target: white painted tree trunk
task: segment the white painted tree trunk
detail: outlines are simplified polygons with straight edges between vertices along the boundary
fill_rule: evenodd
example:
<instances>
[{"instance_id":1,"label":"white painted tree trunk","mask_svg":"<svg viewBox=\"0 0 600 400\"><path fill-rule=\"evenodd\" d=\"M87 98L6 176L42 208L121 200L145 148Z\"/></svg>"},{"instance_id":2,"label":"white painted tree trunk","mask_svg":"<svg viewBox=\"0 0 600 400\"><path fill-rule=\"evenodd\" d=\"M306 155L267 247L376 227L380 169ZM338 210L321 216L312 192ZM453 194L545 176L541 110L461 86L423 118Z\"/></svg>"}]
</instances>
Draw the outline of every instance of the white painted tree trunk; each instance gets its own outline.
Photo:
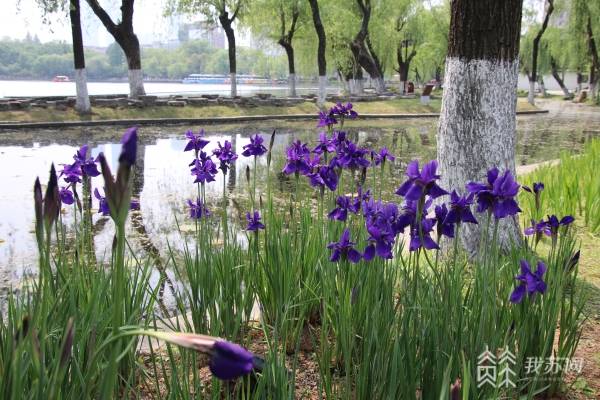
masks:
<instances>
[{"instance_id":1,"label":"white painted tree trunk","mask_svg":"<svg viewBox=\"0 0 600 400\"><path fill-rule=\"evenodd\" d=\"M542 79L539 83L540 91L543 98L545 98L547 95L544 82Z\"/></svg>"},{"instance_id":2,"label":"white painted tree trunk","mask_svg":"<svg viewBox=\"0 0 600 400\"><path fill-rule=\"evenodd\" d=\"M143 81L143 73L141 69L132 70L134 69L128 69L128 78L130 90L130 97L136 99L141 95L145 95L145 91Z\"/></svg>"},{"instance_id":3,"label":"white painted tree trunk","mask_svg":"<svg viewBox=\"0 0 600 400\"><path fill-rule=\"evenodd\" d=\"M406 94L406 81L400 81L399 92L399 93L403 95Z\"/></svg>"},{"instance_id":4,"label":"white painted tree trunk","mask_svg":"<svg viewBox=\"0 0 600 400\"><path fill-rule=\"evenodd\" d=\"M85 68L81 69L75 69L76 96L76 103L75 108L77 112L82 114L86 114L91 112L91 106L87 86L87 81L86 72Z\"/></svg>"},{"instance_id":5,"label":"white painted tree trunk","mask_svg":"<svg viewBox=\"0 0 600 400\"><path fill-rule=\"evenodd\" d=\"M381 94L385 92L385 82L383 77L379 77L381 78L377 78L373 79L373 83L377 94Z\"/></svg>"},{"instance_id":6,"label":"white painted tree trunk","mask_svg":"<svg viewBox=\"0 0 600 400\"><path fill-rule=\"evenodd\" d=\"M288 79L288 96L291 97L295 97L297 96L296 87L296 75L294 74L289 74Z\"/></svg>"},{"instance_id":7,"label":"white painted tree trunk","mask_svg":"<svg viewBox=\"0 0 600 400\"><path fill-rule=\"evenodd\" d=\"M230 91L230 95L232 98L237 96L237 82L236 73L230 73L230 86L231 84Z\"/></svg>"},{"instance_id":8,"label":"white painted tree trunk","mask_svg":"<svg viewBox=\"0 0 600 400\"><path fill-rule=\"evenodd\" d=\"M563 85L561 88L563 92L565 98L571 98L572 96L569 90L566 86Z\"/></svg>"},{"instance_id":9,"label":"white painted tree trunk","mask_svg":"<svg viewBox=\"0 0 600 400\"><path fill-rule=\"evenodd\" d=\"M350 79L346 81L345 82L345 83L347 87L347 91L349 95L355 95L356 91L355 86L355 81L354 79Z\"/></svg>"},{"instance_id":10,"label":"white painted tree trunk","mask_svg":"<svg viewBox=\"0 0 600 400\"><path fill-rule=\"evenodd\" d=\"M517 100L518 60L510 62L506 61L474 60L467 61L456 57L449 57L446 62L445 81L437 141L442 187L450 191L454 189L464 195L466 183L470 181L486 182L486 172L494 166L499 168L501 172L508 169L515 173L516 104ZM481 228L485 225L486 215L477 215L480 225L464 224L461 228L463 245L472 256L477 252ZM519 229L516 220L506 219L499 226L499 240L506 246L510 240L519 240Z\"/></svg>"},{"instance_id":11,"label":"white painted tree trunk","mask_svg":"<svg viewBox=\"0 0 600 400\"><path fill-rule=\"evenodd\" d=\"M598 94L598 86L597 82L591 82L589 85L589 90L590 98L594 100L595 100Z\"/></svg>"},{"instance_id":12,"label":"white painted tree trunk","mask_svg":"<svg viewBox=\"0 0 600 400\"><path fill-rule=\"evenodd\" d=\"M535 105L535 81L533 81L529 80L529 84L528 101L531 105Z\"/></svg>"},{"instance_id":13,"label":"white painted tree trunk","mask_svg":"<svg viewBox=\"0 0 600 400\"><path fill-rule=\"evenodd\" d=\"M327 76L319 76L318 81L318 104L321 104L320 105L324 104L326 99L327 81Z\"/></svg>"},{"instance_id":14,"label":"white painted tree trunk","mask_svg":"<svg viewBox=\"0 0 600 400\"><path fill-rule=\"evenodd\" d=\"M363 95L364 93L364 80L362 79L353 79L354 89L354 93L357 95Z\"/></svg>"}]
</instances>

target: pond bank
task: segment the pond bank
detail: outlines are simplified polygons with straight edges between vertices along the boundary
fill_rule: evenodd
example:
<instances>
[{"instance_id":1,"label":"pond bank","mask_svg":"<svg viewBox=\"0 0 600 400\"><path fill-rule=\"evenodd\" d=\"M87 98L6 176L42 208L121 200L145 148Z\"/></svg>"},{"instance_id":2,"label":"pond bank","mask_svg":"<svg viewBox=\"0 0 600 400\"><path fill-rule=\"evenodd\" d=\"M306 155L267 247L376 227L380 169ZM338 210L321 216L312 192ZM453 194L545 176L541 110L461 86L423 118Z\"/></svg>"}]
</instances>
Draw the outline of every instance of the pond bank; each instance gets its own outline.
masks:
<instances>
[{"instance_id":1,"label":"pond bank","mask_svg":"<svg viewBox=\"0 0 600 400\"><path fill-rule=\"evenodd\" d=\"M255 115L212 117L188 118L146 118L124 119L91 120L85 121L55 121L33 122L0 122L0 129L38 129L72 127L111 126L109 125L121 126L164 125L191 124L220 124L278 120L315 120L315 114L276 114L272 115ZM439 117L439 113L399 113L389 114L360 114L360 119L402 119L425 118L435 118ZM546 110L524 110L517 112L517 115L543 114L549 112Z\"/></svg>"}]
</instances>

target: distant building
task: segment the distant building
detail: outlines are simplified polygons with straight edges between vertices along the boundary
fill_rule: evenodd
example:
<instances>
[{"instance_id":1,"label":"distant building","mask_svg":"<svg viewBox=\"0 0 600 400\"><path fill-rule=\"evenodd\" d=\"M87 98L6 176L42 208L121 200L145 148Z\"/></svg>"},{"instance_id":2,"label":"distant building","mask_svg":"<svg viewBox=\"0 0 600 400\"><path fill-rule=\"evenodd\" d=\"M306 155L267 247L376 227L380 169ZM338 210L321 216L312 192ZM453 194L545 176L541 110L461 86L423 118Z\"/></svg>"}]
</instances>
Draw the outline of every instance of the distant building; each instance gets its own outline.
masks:
<instances>
[{"instance_id":1,"label":"distant building","mask_svg":"<svg viewBox=\"0 0 600 400\"><path fill-rule=\"evenodd\" d=\"M225 32L219 27L217 27L204 21L191 22L193 23L182 24L179 28L178 37L180 41L193 40L206 40L211 46L216 48L225 49L226 47Z\"/></svg>"}]
</instances>

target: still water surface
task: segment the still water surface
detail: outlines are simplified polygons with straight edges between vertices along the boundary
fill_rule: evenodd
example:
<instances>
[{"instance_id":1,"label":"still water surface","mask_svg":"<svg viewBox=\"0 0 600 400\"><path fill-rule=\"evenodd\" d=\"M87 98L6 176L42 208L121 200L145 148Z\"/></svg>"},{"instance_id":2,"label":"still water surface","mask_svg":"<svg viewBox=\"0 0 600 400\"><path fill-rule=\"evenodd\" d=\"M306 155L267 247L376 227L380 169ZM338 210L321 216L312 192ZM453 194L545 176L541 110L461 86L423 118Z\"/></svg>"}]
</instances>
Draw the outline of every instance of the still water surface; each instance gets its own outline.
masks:
<instances>
[{"instance_id":1,"label":"still water surface","mask_svg":"<svg viewBox=\"0 0 600 400\"><path fill-rule=\"evenodd\" d=\"M0 80L0 98L5 97L21 96L25 97L32 96L76 96L75 82L29 81L6 81ZM218 94L224 96L230 96L230 85L224 84L185 84L177 82L145 82L144 86L147 94L154 95L187 94L185 95ZM129 86L127 82L88 82L88 91L90 95L129 94ZM255 85L237 84L238 95L251 95L255 93L269 93L275 96L287 96L287 85ZM298 94L317 93L317 88L312 85L299 84L297 88ZM329 93L338 93L339 90L335 84L328 88Z\"/></svg>"},{"instance_id":2,"label":"still water surface","mask_svg":"<svg viewBox=\"0 0 600 400\"><path fill-rule=\"evenodd\" d=\"M72 156L81 144L88 143L94 156L103 151L115 172L120 148L118 140L124 129L117 127L96 127L55 130L0 131L0 288L9 286L35 271L36 248L34 244L32 190L34 180L37 175L45 183L51 162L59 164L72 162ZM186 142L183 136L187 129L199 130L196 126L141 127L137 178L133 193L141 200L141 210L129 224L130 244L140 256L155 251L164 256L168 243L181 247L181 236L175 231L176 219L180 221L183 232L193 230L193 225L187 220L185 202L197 192L188 165L194 155L182 152ZM600 136L600 112L580 113L555 109L548 115L518 117L518 164L523 165L556 158L562 150L577 151L591 136ZM437 120L405 120L353 121L346 125L353 139L362 146L377 149L386 146L399 157L379 185L389 194L401 183L406 162L414 158L428 160L436 157L435 136ZM274 122L255 124L211 126L206 129L211 142L206 148L210 153L218 141L231 140L237 152L241 153L243 146L248 143L250 134L263 132L266 144L271 131L276 128L272 177L277 198L287 199L292 190L292 182L277 172L281 170L285 148L292 140L299 139L314 145L318 136L318 131L312 122ZM227 178L226 186L231 199L229 215L236 219L244 214L248 188L245 177L246 166L252 167L251 160L240 156L234 169ZM106 259L113 236L112 221L95 214L96 250L99 259ZM219 174L216 181L207 186L208 205L215 207L220 200L223 188L223 176ZM264 190L266 179L266 159L259 160L258 181L259 191ZM62 217L67 224L71 220L72 210L65 207ZM102 187L101 176L92 181L93 186Z\"/></svg>"}]
</instances>

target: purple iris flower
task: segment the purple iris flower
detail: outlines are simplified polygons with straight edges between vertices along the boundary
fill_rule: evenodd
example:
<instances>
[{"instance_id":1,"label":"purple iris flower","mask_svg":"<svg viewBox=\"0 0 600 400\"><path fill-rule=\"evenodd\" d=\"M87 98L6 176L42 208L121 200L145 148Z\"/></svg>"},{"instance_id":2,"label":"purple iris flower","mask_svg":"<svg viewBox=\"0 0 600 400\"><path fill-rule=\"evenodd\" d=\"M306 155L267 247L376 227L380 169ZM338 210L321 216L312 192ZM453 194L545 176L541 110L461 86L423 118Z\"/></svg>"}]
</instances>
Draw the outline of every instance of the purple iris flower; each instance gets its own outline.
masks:
<instances>
[{"instance_id":1,"label":"purple iris flower","mask_svg":"<svg viewBox=\"0 0 600 400\"><path fill-rule=\"evenodd\" d=\"M94 195L99 202L98 212L102 214L104 216L108 216L110 215L110 211L108 203L105 197L101 195L97 188L95 188L94 191Z\"/></svg>"},{"instance_id":2,"label":"purple iris flower","mask_svg":"<svg viewBox=\"0 0 600 400\"><path fill-rule=\"evenodd\" d=\"M366 261L370 261L376 255L384 259L389 259L393 258L392 249L394 245L397 232L396 227L396 221L398 217L398 209L395 203L387 203L368 201L364 207L369 209L366 218L366 229L370 236L368 237L369 244L365 249L363 256Z\"/></svg>"},{"instance_id":3,"label":"purple iris flower","mask_svg":"<svg viewBox=\"0 0 600 400\"><path fill-rule=\"evenodd\" d=\"M328 113L324 112L319 112L319 121L317 127L326 127L330 128L334 125L337 124L337 120L334 115L329 112Z\"/></svg>"},{"instance_id":4,"label":"purple iris flower","mask_svg":"<svg viewBox=\"0 0 600 400\"><path fill-rule=\"evenodd\" d=\"M214 376L222 380L231 380L250 373L254 368L254 355L244 348L236 344L225 341L219 340L214 343L212 348L211 359L209 365L209 369Z\"/></svg>"},{"instance_id":5,"label":"purple iris flower","mask_svg":"<svg viewBox=\"0 0 600 400\"><path fill-rule=\"evenodd\" d=\"M213 155L215 155L219 161L220 164L219 167L225 175L228 170L238 157L236 153L232 149L232 145L229 141L225 141L223 145L219 142L217 142L218 148L213 150Z\"/></svg>"},{"instance_id":6,"label":"purple iris flower","mask_svg":"<svg viewBox=\"0 0 600 400\"><path fill-rule=\"evenodd\" d=\"M209 142L209 141L203 138L206 132L202 129L197 133L199 134L194 134L193 130L189 130L184 134L188 140L188 142L184 148L184 152L194 150L196 153L202 150Z\"/></svg>"},{"instance_id":7,"label":"purple iris flower","mask_svg":"<svg viewBox=\"0 0 600 400\"><path fill-rule=\"evenodd\" d=\"M335 262L348 260L353 263L357 263L361 260L362 256L354 247L355 243L350 240L350 231L346 228L343 232L338 242L332 242L328 244L327 248L333 251L330 257L330 261Z\"/></svg>"},{"instance_id":8,"label":"purple iris flower","mask_svg":"<svg viewBox=\"0 0 600 400\"><path fill-rule=\"evenodd\" d=\"M137 150L137 127L131 127L125 131L121 139L122 149L119 159L119 163L123 162L130 167L134 165L136 160Z\"/></svg>"},{"instance_id":9,"label":"purple iris flower","mask_svg":"<svg viewBox=\"0 0 600 400\"><path fill-rule=\"evenodd\" d=\"M356 169L363 167L368 167L371 163L364 157L368 152L368 150L358 147L355 143L351 142L347 142L346 146L339 151L339 156L337 159L338 165L343 168Z\"/></svg>"},{"instance_id":10,"label":"purple iris flower","mask_svg":"<svg viewBox=\"0 0 600 400\"><path fill-rule=\"evenodd\" d=\"M140 201L136 199L131 199L130 202L130 210L140 210Z\"/></svg>"},{"instance_id":11,"label":"purple iris flower","mask_svg":"<svg viewBox=\"0 0 600 400\"><path fill-rule=\"evenodd\" d=\"M201 201L198 197L195 202L188 199L187 202L189 208L189 212L190 218L195 219L200 219L204 217L207 217L211 214L205 204Z\"/></svg>"},{"instance_id":12,"label":"purple iris flower","mask_svg":"<svg viewBox=\"0 0 600 400\"><path fill-rule=\"evenodd\" d=\"M398 232L402 232L407 226L411 226L417 223L418 201L407 200L402 208L403 213L398 217L396 224L396 228ZM424 204L421 212L420 219L424 219L428 212L428 210L434 200L428 199Z\"/></svg>"},{"instance_id":13,"label":"purple iris flower","mask_svg":"<svg viewBox=\"0 0 600 400\"><path fill-rule=\"evenodd\" d=\"M360 208L360 200L354 200L347 196L338 196L336 200L337 207L332 210L328 215L328 218L340 221L346 221L347 217L349 211L356 214Z\"/></svg>"},{"instance_id":14,"label":"purple iris flower","mask_svg":"<svg viewBox=\"0 0 600 400\"><path fill-rule=\"evenodd\" d=\"M246 218L248 223L247 226L246 230L256 232L260 229L265 229L265 225L261 223L261 217L259 211L254 210L252 214L250 212L246 213Z\"/></svg>"},{"instance_id":15,"label":"purple iris flower","mask_svg":"<svg viewBox=\"0 0 600 400\"><path fill-rule=\"evenodd\" d=\"M445 190L438 186L436 182L440 177L436 172L438 164L436 160L433 160L424 165L422 170L420 173L418 162L417 160L412 160L407 167L406 174L409 179L400 186L396 193L397 194L405 197L406 200L418 200L427 195L428 195L433 199L448 194Z\"/></svg>"},{"instance_id":16,"label":"purple iris flower","mask_svg":"<svg viewBox=\"0 0 600 400\"><path fill-rule=\"evenodd\" d=\"M263 145L264 139L258 134L254 134L256 135L250 137L250 143L243 146L244 151L241 154L245 157L256 156L254 157L260 156L266 153L267 151L266 147Z\"/></svg>"},{"instance_id":17,"label":"purple iris flower","mask_svg":"<svg viewBox=\"0 0 600 400\"><path fill-rule=\"evenodd\" d=\"M470 207L473 204L474 196L473 192L466 196L459 196L457 192L454 189L450 195L451 199L449 205L450 203L450 209L444 221L444 224L458 224L463 222L470 223L478 224L478 223L473 214Z\"/></svg>"},{"instance_id":18,"label":"purple iris flower","mask_svg":"<svg viewBox=\"0 0 600 400\"><path fill-rule=\"evenodd\" d=\"M525 260L520 260L521 274L516 276L515 279L522 283L513 290L510 296L510 301L516 304L521 303L527 293L532 298L536 292L541 294L545 293L547 286L543 279L546 270L546 266L542 261L538 261L535 273L531 271L529 263Z\"/></svg>"},{"instance_id":19,"label":"purple iris flower","mask_svg":"<svg viewBox=\"0 0 600 400\"><path fill-rule=\"evenodd\" d=\"M349 141L347 138L346 132L342 131L334 131L332 135L332 142L338 152L345 148L347 145Z\"/></svg>"},{"instance_id":20,"label":"purple iris flower","mask_svg":"<svg viewBox=\"0 0 600 400\"><path fill-rule=\"evenodd\" d=\"M191 175L197 176L193 183L202 183L211 182L215 181L215 176L217 173L217 169L215 164L210 158L206 156L206 153L202 152L200 154L200 158L196 158L191 165L194 165L191 169Z\"/></svg>"},{"instance_id":21,"label":"purple iris flower","mask_svg":"<svg viewBox=\"0 0 600 400\"><path fill-rule=\"evenodd\" d=\"M537 182L533 183L533 188L531 188L528 186L523 185L522 187L523 189L524 190L530 193L536 194L536 195L541 192L544 188L544 184L541 182Z\"/></svg>"},{"instance_id":22,"label":"purple iris flower","mask_svg":"<svg viewBox=\"0 0 600 400\"><path fill-rule=\"evenodd\" d=\"M447 221L447 216L449 212L445 203L434 208L437 224L436 226L437 230L438 238L443 235L449 238L454 238L455 234L454 233L454 224Z\"/></svg>"},{"instance_id":23,"label":"purple iris flower","mask_svg":"<svg viewBox=\"0 0 600 400\"><path fill-rule=\"evenodd\" d=\"M68 205L72 205L74 202L74 198L73 194L69 188L61 188L59 189L59 193L61 200L61 202Z\"/></svg>"},{"instance_id":24,"label":"purple iris flower","mask_svg":"<svg viewBox=\"0 0 600 400\"><path fill-rule=\"evenodd\" d=\"M321 132L319 135L319 139L318 143L314 149L313 151L317 154L330 153L334 152L336 150L336 146L333 140L328 138L325 132Z\"/></svg>"},{"instance_id":25,"label":"purple iris flower","mask_svg":"<svg viewBox=\"0 0 600 400\"><path fill-rule=\"evenodd\" d=\"M308 175L310 181L310 185L314 187L322 187L326 186L329 190L334 191L336 190L338 182L338 176L335 171L334 167L325 165L326 166L319 166L315 172Z\"/></svg>"},{"instance_id":26,"label":"purple iris flower","mask_svg":"<svg viewBox=\"0 0 600 400\"><path fill-rule=\"evenodd\" d=\"M476 195L478 204L477 211L482 212L488 210L493 213L496 219L500 219L509 216L515 215L521 211L515 199L520 186L515 180L511 172L507 169L501 176L496 166L487 172L487 184L476 182L470 182L465 186L469 192Z\"/></svg>"},{"instance_id":27,"label":"purple iris flower","mask_svg":"<svg viewBox=\"0 0 600 400\"><path fill-rule=\"evenodd\" d=\"M297 140L292 143L286 150L287 160L283 170L284 174L300 174L307 175L311 173L312 167L310 163L310 151L306 145Z\"/></svg>"},{"instance_id":28,"label":"purple iris flower","mask_svg":"<svg viewBox=\"0 0 600 400\"><path fill-rule=\"evenodd\" d=\"M353 110L353 105L349 102L345 105L339 102L337 104L330 109L329 114L332 115L341 116L339 117L345 118L354 119L358 117L358 113L357 112Z\"/></svg>"},{"instance_id":29,"label":"purple iris flower","mask_svg":"<svg viewBox=\"0 0 600 400\"><path fill-rule=\"evenodd\" d=\"M536 221L532 219L531 221L531 225L524 230L524 234L529 236L535 234L537 241L542 234L549 236L551 235L551 231L549 226L547 222L543 220L543 219L536 223Z\"/></svg>"},{"instance_id":30,"label":"purple iris flower","mask_svg":"<svg viewBox=\"0 0 600 400\"><path fill-rule=\"evenodd\" d=\"M409 251L415 251L422 247L429 250L434 249L439 249L439 247L431 237L431 233L435 225L435 219L429 218L424 218L419 221L414 223L411 225Z\"/></svg>"},{"instance_id":31,"label":"purple iris flower","mask_svg":"<svg viewBox=\"0 0 600 400\"><path fill-rule=\"evenodd\" d=\"M63 164L63 169L60 174L66 182L71 184L73 183L77 183L81 182L81 178L82 174L80 165L76 162L72 164Z\"/></svg>"},{"instance_id":32,"label":"purple iris flower","mask_svg":"<svg viewBox=\"0 0 600 400\"><path fill-rule=\"evenodd\" d=\"M101 175L97 167L96 160L87 157L88 151L88 145L83 145L76 153L73 157L76 163L72 165L78 165L80 168L82 173L87 176L94 177Z\"/></svg>"},{"instance_id":33,"label":"purple iris flower","mask_svg":"<svg viewBox=\"0 0 600 400\"><path fill-rule=\"evenodd\" d=\"M395 156L388 151L387 147L383 147L379 152L372 152L373 158L374 156L374 161L375 165L385 164L386 160L390 160L392 163L395 159Z\"/></svg>"},{"instance_id":34,"label":"purple iris flower","mask_svg":"<svg viewBox=\"0 0 600 400\"><path fill-rule=\"evenodd\" d=\"M548 220L546 222L547 226L550 230L551 234L551 236L556 236L561 225L562 226L567 226L574 222L574 218L572 216L568 215L559 220L555 215L550 215L552 216L548 216Z\"/></svg>"}]
</instances>

